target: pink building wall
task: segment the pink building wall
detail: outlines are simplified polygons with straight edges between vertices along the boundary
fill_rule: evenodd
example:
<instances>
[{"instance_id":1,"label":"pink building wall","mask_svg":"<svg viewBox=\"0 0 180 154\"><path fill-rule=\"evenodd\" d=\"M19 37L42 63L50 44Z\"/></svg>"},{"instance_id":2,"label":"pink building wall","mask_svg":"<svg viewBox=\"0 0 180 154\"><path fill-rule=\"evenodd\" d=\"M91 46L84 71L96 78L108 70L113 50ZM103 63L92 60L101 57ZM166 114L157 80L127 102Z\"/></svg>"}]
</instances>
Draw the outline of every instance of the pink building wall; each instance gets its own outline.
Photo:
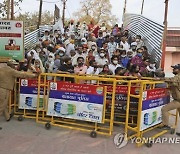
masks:
<instances>
[{"instance_id":1,"label":"pink building wall","mask_svg":"<svg viewBox=\"0 0 180 154\"><path fill-rule=\"evenodd\" d=\"M172 69L171 66L173 65L180 64L180 52L171 52L167 51L166 53L165 60L165 69L164 69L167 75L168 73L168 76L173 74L170 73L172 73Z\"/></svg>"}]
</instances>

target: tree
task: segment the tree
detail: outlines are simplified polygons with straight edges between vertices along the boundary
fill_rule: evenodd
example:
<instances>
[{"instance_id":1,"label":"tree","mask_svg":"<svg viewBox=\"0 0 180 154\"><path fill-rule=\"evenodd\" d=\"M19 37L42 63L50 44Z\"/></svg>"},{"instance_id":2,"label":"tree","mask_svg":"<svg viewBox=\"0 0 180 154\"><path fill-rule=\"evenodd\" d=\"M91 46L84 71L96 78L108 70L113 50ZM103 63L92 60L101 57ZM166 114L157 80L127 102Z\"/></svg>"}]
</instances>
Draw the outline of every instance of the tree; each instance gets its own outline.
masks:
<instances>
[{"instance_id":1,"label":"tree","mask_svg":"<svg viewBox=\"0 0 180 154\"><path fill-rule=\"evenodd\" d=\"M8 0L4 0L3 2L0 2L0 18L7 18L8 6ZM17 9L18 11L13 14L17 13L20 9L21 10L20 6L18 5L24 0L14 0L14 6L19 8Z\"/></svg>"},{"instance_id":2,"label":"tree","mask_svg":"<svg viewBox=\"0 0 180 154\"><path fill-rule=\"evenodd\" d=\"M114 25L117 21L117 20L116 16L112 15L111 8L112 10L112 5L111 5L109 0L81 0L80 5L81 3L81 9L73 14L79 21L84 21L88 22L93 19L96 23L102 23L102 22L106 21L106 23L110 25Z\"/></svg>"},{"instance_id":3,"label":"tree","mask_svg":"<svg viewBox=\"0 0 180 154\"><path fill-rule=\"evenodd\" d=\"M30 13L31 12L26 12L23 14L19 13L19 14L16 18L16 20L22 20L24 21L25 29L29 29L31 31L36 29L38 21L38 14L39 16L38 12ZM44 25L49 25L53 24L54 17L53 14L52 14L48 11L46 11L42 13L42 20L41 24Z\"/></svg>"}]
</instances>

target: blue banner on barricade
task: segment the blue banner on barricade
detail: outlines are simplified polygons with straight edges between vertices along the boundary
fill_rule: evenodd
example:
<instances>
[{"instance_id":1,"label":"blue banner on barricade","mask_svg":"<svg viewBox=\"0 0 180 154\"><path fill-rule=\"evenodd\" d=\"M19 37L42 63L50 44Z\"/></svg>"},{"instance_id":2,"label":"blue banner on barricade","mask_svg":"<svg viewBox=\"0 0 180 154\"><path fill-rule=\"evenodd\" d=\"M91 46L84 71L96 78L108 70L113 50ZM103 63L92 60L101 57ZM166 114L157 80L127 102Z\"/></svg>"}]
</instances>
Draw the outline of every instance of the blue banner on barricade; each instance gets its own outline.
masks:
<instances>
[{"instance_id":1,"label":"blue banner on barricade","mask_svg":"<svg viewBox=\"0 0 180 154\"><path fill-rule=\"evenodd\" d=\"M61 117L80 120L101 123L103 119L103 114L104 94L104 87L102 86L88 85L71 83L63 82L50 82L50 88L48 104L48 108L47 115Z\"/></svg>"}]
</instances>

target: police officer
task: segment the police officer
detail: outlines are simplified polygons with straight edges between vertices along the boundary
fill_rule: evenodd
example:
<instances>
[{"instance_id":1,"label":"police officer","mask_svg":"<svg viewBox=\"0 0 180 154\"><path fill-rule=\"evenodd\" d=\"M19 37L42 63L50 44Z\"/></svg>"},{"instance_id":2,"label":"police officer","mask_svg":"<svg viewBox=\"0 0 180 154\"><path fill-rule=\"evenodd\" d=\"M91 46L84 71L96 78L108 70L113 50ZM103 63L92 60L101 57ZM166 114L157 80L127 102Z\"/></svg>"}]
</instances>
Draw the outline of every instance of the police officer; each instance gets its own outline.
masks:
<instances>
[{"instance_id":1,"label":"police officer","mask_svg":"<svg viewBox=\"0 0 180 154\"><path fill-rule=\"evenodd\" d=\"M164 78L164 81L168 83L170 90L173 100L162 108L162 119L163 127L160 128L167 130L171 129L170 128L169 123L169 116L168 111L176 109L179 111L179 116L180 114L180 64L178 64L174 66L170 66L173 68L173 73L175 76L171 78ZM180 132L179 133L175 133L180 136Z\"/></svg>"},{"instance_id":2,"label":"police officer","mask_svg":"<svg viewBox=\"0 0 180 154\"><path fill-rule=\"evenodd\" d=\"M8 118L7 108L9 96L10 91L14 89L15 81L16 78L32 78L37 77L37 74L32 74L24 72L22 72L15 70L15 69L18 64L15 60L12 59L7 62L7 65L2 65L2 63L1 62L0 73L0 116L3 112ZM10 115L9 118L11 118ZM2 129L1 126L0 129ZM11 119L6 119L9 120Z\"/></svg>"}]
</instances>

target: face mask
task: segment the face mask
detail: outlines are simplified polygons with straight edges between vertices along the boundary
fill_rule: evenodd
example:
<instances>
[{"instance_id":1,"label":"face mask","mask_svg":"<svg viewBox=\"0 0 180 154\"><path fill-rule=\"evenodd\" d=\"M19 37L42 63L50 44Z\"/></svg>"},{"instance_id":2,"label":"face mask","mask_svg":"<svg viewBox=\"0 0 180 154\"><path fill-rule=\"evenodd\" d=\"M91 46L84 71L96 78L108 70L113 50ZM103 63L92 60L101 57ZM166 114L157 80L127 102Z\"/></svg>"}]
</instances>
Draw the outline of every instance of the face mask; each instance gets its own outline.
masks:
<instances>
[{"instance_id":1,"label":"face mask","mask_svg":"<svg viewBox=\"0 0 180 154\"><path fill-rule=\"evenodd\" d=\"M35 66L39 68L41 66L38 64Z\"/></svg>"},{"instance_id":2,"label":"face mask","mask_svg":"<svg viewBox=\"0 0 180 154\"><path fill-rule=\"evenodd\" d=\"M142 53L138 53L137 55L138 57L142 57Z\"/></svg>"},{"instance_id":3,"label":"face mask","mask_svg":"<svg viewBox=\"0 0 180 154\"><path fill-rule=\"evenodd\" d=\"M118 62L117 60L113 60L113 62L115 65L119 63Z\"/></svg>"},{"instance_id":4,"label":"face mask","mask_svg":"<svg viewBox=\"0 0 180 154\"><path fill-rule=\"evenodd\" d=\"M94 50L97 48L94 46L91 47L93 51Z\"/></svg>"},{"instance_id":5,"label":"face mask","mask_svg":"<svg viewBox=\"0 0 180 154\"><path fill-rule=\"evenodd\" d=\"M48 58L48 61L52 62L54 59L52 58Z\"/></svg>"},{"instance_id":6,"label":"face mask","mask_svg":"<svg viewBox=\"0 0 180 154\"><path fill-rule=\"evenodd\" d=\"M136 50L136 46L132 46L132 49L133 51Z\"/></svg>"},{"instance_id":7,"label":"face mask","mask_svg":"<svg viewBox=\"0 0 180 154\"><path fill-rule=\"evenodd\" d=\"M127 56L125 55L121 55L122 58L125 58Z\"/></svg>"},{"instance_id":8,"label":"face mask","mask_svg":"<svg viewBox=\"0 0 180 154\"><path fill-rule=\"evenodd\" d=\"M48 36L46 36L45 39L48 40Z\"/></svg>"},{"instance_id":9,"label":"face mask","mask_svg":"<svg viewBox=\"0 0 180 154\"><path fill-rule=\"evenodd\" d=\"M61 57L65 55L63 53L59 53L60 57Z\"/></svg>"},{"instance_id":10,"label":"face mask","mask_svg":"<svg viewBox=\"0 0 180 154\"><path fill-rule=\"evenodd\" d=\"M155 64L150 64L150 67L153 67L151 68L155 67Z\"/></svg>"},{"instance_id":11,"label":"face mask","mask_svg":"<svg viewBox=\"0 0 180 154\"><path fill-rule=\"evenodd\" d=\"M35 50L37 51L37 53L41 52L41 49L39 48Z\"/></svg>"},{"instance_id":12,"label":"face mask","mask_svg":"<svg viewBox=\"0 0 180 154\"><path fill-rule=\"evenodd\" d=\"M140 42L140 39L136 39L136 42Z\"/></svg>"},{"instance_id":13,"label":"face mask","mask_svg":"<svg viewBox=\"0 0 180 154\"><path fill-rule=\"evenodd\" d=\"M104 57L106 55L104 53L100 53L100 57Z\"/></svg>"}]
</instances>

